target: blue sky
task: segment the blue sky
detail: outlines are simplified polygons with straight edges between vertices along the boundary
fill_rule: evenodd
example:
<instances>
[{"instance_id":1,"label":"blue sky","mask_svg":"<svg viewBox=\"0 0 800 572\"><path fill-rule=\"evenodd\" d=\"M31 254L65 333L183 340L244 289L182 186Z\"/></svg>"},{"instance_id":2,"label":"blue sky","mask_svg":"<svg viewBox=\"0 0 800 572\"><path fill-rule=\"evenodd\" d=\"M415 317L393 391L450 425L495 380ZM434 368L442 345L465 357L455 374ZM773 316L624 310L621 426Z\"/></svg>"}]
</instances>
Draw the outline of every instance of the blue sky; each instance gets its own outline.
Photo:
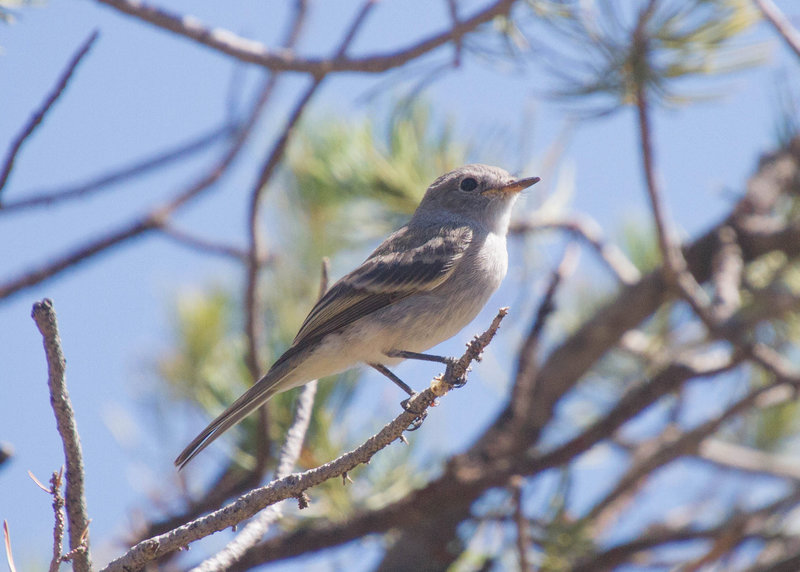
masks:
<instances>
[{"instance_id":1,"label":"blue sky","mask_svg":"<svg viewBox=\"0 0 800 572\"><path fill-rule=\"evenodd\" d=\"M17 455L0 472L0 518L9 520L17 562L44 562L43 542L52 532L50 500L27 478L28 469L44 482L63 459L47 394L46 371L40 336L29 316L32 303L46 296L54 300L68 363L68 382L86 457L88 500L96 562L103 562L120 551L112 544L126 532L132 510L147 504L146 495L158 483L140 481L150 468L170 476L171 459L202 422L178 435L163 434L164 448L154 449L132 430L117 438L109 428L109 419L121 427L148 422L130 406L151 378L149 367L170 338L170 308L177 294L217 283L238 287L242 276L236 267L224 261L198 255L151 234L0 303L0 439L13 444ZM96 28L101 36L46 121L24 148L4 194L8 201L34 191L88 178L198 135L221 122L234 65L229 59L93 3L57 0L22 11L16 24L0 26L0 94L0 147L6 146L42 100L79 44ZM795 72L796 64L764 25L755 34L770 46L767 65L717 82L726 97L656 114L655 125L658 165L672 216L689 237L718 220L755 166L758 155L774 146L775 86L784 71ZM528 156L478 158L512 169L535 168L563 128L569 114L561 105L538 98L551 81L539 66L503 71L467 60L462 69L445 75L424 92L432 107L450 116L463 140L474 140L496 126L518 134L521 109L532 109L533 127L527 141ZM0 274L4 279L112 228L166 196L217 155L210 151L179 167L140 179L117 190L67 207L0 217ZM613 239L623 222L649 222L639 169L632 113L623 112L606 119L584 123L575 130L560 165L574 171L575 185L571 209L595 217ZM205 236L243 244L245 205L256 167L285 111L273 110L236 168L216 189L179 216L180 225ZM443 3L386 1L377 6L352 52L387 50L440 29L448 23ZM174 2L159 4L275 46L282 31L284 2ZM356 117L381 108L362 100L377 78L353 74L330 79L310 111ZM300 50L309 54L329 54L355 9L349 2L314 3ZM302 82L290 77L281 87L278 108L287 110ZM458 397L480 420L491 417L473 396ZM480 319L486 320L509 294L501 289ZM151 467L131 458L131 451L142 451ZM440 50L427 60L444 61L448 54ZM464 13L482 4L470 1ZM348 269L334 266L336 278ZM496 388L475 389L490 395ZM778 3L790 11L792 2ZM447 347L460 348L461 339Z\"/></svg>"}]
</instances>

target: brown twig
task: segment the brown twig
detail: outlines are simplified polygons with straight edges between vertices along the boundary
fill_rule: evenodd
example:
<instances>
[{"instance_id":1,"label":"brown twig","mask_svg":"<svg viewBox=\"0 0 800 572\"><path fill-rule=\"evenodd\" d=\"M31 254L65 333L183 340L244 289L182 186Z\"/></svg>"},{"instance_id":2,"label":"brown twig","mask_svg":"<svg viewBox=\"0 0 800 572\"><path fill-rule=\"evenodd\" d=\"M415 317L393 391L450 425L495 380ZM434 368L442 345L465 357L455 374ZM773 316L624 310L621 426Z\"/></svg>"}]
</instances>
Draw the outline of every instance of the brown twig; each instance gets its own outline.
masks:
<instances>
[{"instance_id":1,"label":"brown twig","mask_svg":"<svg viewBox=\"0 0 800 572\"><path fill-rule=\"evenodd\" d=\"M63 538L65 527L64 515L63 511L65 503L63 496L61 494L61 490L63 471L63 469L52 474L50 482L51 486L48 492L53 496L54 525L53 538L54 536L53 549L53 554L49 569L50 572L58 572L62 560L63 544Z\"/></svg>"},{"instance_id":2,"label":"brown twig","mask_svg":"<svg viewBox=\"0 0 800 572\"><path fill-rule=\"evenodd\" d=\"M534 382L537 376L538 361L537 356L541 341L541 335L548 318L555 311L555 297L560 285L574 270L577 263L579 252L574 243L570 243L567 247L558 266L551 276L550 281L536 313L528 333L518 353L516 379L529 379L532 383L515 383L511 402L523 407L527 402L528 393L533 390Z\"/></svg>"},{"instance_id":3,"label":"brown twig","mask_svg":"<svg viewBox=\"0 0 800 572\"><path fill-rule=\"evenodd\" d=\"M800 34L794 27L789 20L775 4L772 0L753 0L763 15L775 29L790 49L800 58Z\"/></svg>"},{"instance_id":4,"label":"brown twig","mask_svg":"<svg viewBox=\"0 0 800 572\"><path fill-rule=\"evenodd\" d=\"M238 261L244 263L248 261L248 254L246 250L235 246L218 243L208 239L193 235L170 224L166 224L158 229L166 238L170 239L176 243L191 249L204 253L220 256ZM274 258L271 253L266 253L259 261L259 265L263 266L272 262Z\"/></svg>"},{"instance_id":5,"label":"brown twig","mask_svg":"<svg viewBox=\"0 0 800 572\"><path fill-rule=\"evenodd\" d=\"M460 20L456 26L393 52L364 57L347 58L342 54L329 59L300 58L291 50L271 50L258 42L240 37L228 30L207 28L196 19L183 16L133 0L98 0L98 1L126 14L185 37L244 62L256 64L276 72L297 72L310 74L315 77L336 72L380 73L403 65L451 42L458 41L481 25L489 22L496 17L508 15L516 0L497 0L467 19Z\"/></svg>"},{"instance_id":6,"label":"brown twig","mask_svg":"<svg viewBox=\"0 0 800 572\"><path fill-rule=\"evenodd\" d=\"M0 204L0 214L7 214L19 210L41 206L52 206L59 203L78 198L83 198L113 185L138 176L144 175L158 168L191 155L208 147L219 140L227 138L234 134L238 128L234 125L225 125L169 150L162 151L135 163L85 182L70 187L53 190L39 191L31 193L25 198Z\"/></svg>"},{"instance_id":7,"label":"brown twig","mask_svg":"<svg viewBox=\"0 0 800 572\"><path fill-rule=\"evenodd\" d=\"M255 123L272 92L274 85L268 84L261 90L258 98L246 120L229 147L218 162L213 165L207 173L188 185L171 199L153 208L149 212L115 231L85 244L46 263L0 285L0 299L4 299L25 289L41 283L80 263L127 241L163 226L172 214L213 186L227 171L239 154L250 134Z\"/></svg>"},{"instance_id":8,"label":"brown twig","mask_svg":"<svg viewBox=\"0 0 800 572\"><path fill-rule=\"evenodd\" d=\"M311 99L325 79L324 73L315 77L304 93L296 103L280 135L270 149L251 193L247 224L249 245L245 284L244 302L245 316L245 335L247 342L246 364L254 381L260 377L262 369L260 355L263 344L259 318L262 314L258 295L259 261L264 255L263 237L259 225L261 203L267 184L283 158L286 146L299 120ZM364 4L345 34L336 54L340 56L345 54L371 9L376 3L372 0L367 0ZM261 446L257 452L259 465L263 465L266 459L266 450ZM267 424L267 408L261 408L260 423L264 428ZM296 32L287 42L293 42L297 37ZM302 18L303 10L297 10L298 18Z\"/></svg>"},{"instance_id":9,"label":"brown twig","mask_svg":"<svg viewBox=\"0 0 800 572\"><path fill-rule=\"evenodd\" d=\"M616 245L606 242L602 234L602 230L597 222L587 217L578 216L568 219L533 221L517 221L512 224L509 230L509 234L522 234L553 229L566 231L584 241L593 248L603 262L622 284L627 285L633 284L641 278L641 274L635 266Z\"/></svg>"},{"instance_id":10,"label":"brown twig","mask_svg":"<svg viewBox=\"0 0 800 572\"><path fill-rule=\"evenodd\" d=\"M651 64L645 60L649 56L646 34L647 23L652 14L656 4L652 1L641 13L634 34L633 41L639 64L638 76L634 79L636 87L636 104L643 171L648 195L655 224L658 242L663 261L663 272L668 284L676 289L710 330L716 329L716 321L710 311L710 302L704 292L688 269L688 265L678 244L672 235L661 191L657 182L650 122L650 111L646 81L648 73L647 67Z\"/></svg>"},{"instance_id":11,"label":"brown twig","mask_svg":"<svg viewBox=\"0 0 800 572\"><path fill-rule=\"evenodd\" d=\"M611 491L591 509L587 517L590 521L595 518L602 520L601 513L608 510L613 503L627 491L635 487L638 482L658 468L682 455L696 455L705 439L714 433L728 420L766 402L772 405L792 400L797 387L800 387L800 376L779 377L777 385L766 385L755 389L730 405L721 413L689 431L671 431L659 437L654 446L644 445L649 451L644 455L639 455L639 459L620 479Z\"/></svg>"},{"instance_id":12,"label":"brown twig","mask_svg":"<svg viewBox=\"0 0 800 572\"><path fill-rule=\"evenodd\" d=\"M494 336L508 309L502 308L487 331L473 339L468 345L465 353L445 375L434 380L430 387L410 398L407 409L362 445L330 462L299 474L290 475L246 494L227 506L212 513L157 537L144 540L104 568L102 572L121 572L142 567L147 563L203 537L237 524L266 507L289 498L300 498L307 489L314 487L332 478L340 477L357 466L368 462L379 451L398 439L409 425L417 419L442 395L463 383L465 374L471 362L477 359Z\"/></svg>"},{"instance_id":13,"label":"brown twig","mask_svg":"<svg viewBox=\"0 0 800 572\"><path fill-rule=\"evenodd\" d=\"M268 163L274 161L267 174L262 171L251 194L247 225L248 241L244 302L245 323L244 330L247 347L245 362L254 384L260 378L263 367L261 355L264 344L260 319L263 314L258 293L258 279L261 268L260 260L268 256L265 251L264 240L259 225L260 199L270 175L283 155L285 141L293 124L289 123L274 145ZM255 454L256 462L253 472L260 475L265 472L269 455L269 446L268 429L269 425L268 408L264 405L258 411L258 436ZM298 40L305 21L306 9L306 0L297 0L294 4L294 12L283 43L284 49L292 49ZM273 86L277 83L279 74L273 73L268 80Z\"/></svg>"},{"instance_id":14,"label":"brown twig","mask_svg":"<svg viewBox=\"0 0 800 572\"><path fill-rule=\"evenodd\" d=\"M529 526L523 510L523 492L524 478L516 474L511 480L510 484L512 493L513 515L513 519L517 529L516 542L516 546L519 563L519 570L522 572L529 572L533 569L529 560L528 555L529 536L528 529Z\"/></svg>"},{"instance_id":15,"label":"brown twig","mask_svg":"<svg viewBox=\"0 0 800 572\"><path fill-rule=\"evenodd\" d=\"M81 446L73 411L66 385L65 372L65 360L62 350L55 312L51 300L45 299L33 305L32 316L43 338L48 367L48 381L51 403L56 418L57 428L62 440L66 461L66 506L69 525L70 550L85 546L84 550L74 558L74 568L79 572L89 572L91 568L87 534L89 523L87 513L84 486L84 470Z\"/></svg>"},{"instance_id":16,"label":"brown twig","mask_svg":"<svg viewBox=\"0 0 800 572\"><path fill-rule=\"evenodd\" d=\"M94 31L83 43L72 58L60 77L58 82L40 107L34 114L13 142L0 171L0 194L7 182L13 167L16 157L24 143L41 123L48 112L65 90L71 78L80 62L89 51L98 36L98 32Z\"/></svg>"},{"instance_id":17,"label":"brown twig","mask_svg":"<svg viewBox=\"0 0 800 572\"><path fill-rule=\"evenodd\" d=\"M709 527L701 528L691 525L682 526L677 528L662 528L651 530L646 534L632 541L617 545L583 559L570 569L574 572L592 572L600 570L612 570L633 555L658 546L699 539L731 541L734 546L746 538L764 538L759 532L770 519L774 519L776 514L791 510L800 500L800 493L795 490L778 500L751 511L739 511L722 519L720 523Z\"/></svg>"}]
</instances>

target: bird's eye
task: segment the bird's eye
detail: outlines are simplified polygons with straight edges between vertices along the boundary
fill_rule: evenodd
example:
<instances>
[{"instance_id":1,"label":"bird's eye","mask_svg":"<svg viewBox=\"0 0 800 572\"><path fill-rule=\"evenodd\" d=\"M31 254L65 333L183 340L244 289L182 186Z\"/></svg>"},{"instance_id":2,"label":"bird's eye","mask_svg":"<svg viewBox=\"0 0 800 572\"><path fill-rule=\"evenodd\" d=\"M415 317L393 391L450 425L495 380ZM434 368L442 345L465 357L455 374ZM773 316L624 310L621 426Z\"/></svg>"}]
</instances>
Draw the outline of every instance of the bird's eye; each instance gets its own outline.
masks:
<instances>
[{"instance_id":1,"label":"bird's eye","mask_svg":"<svg viewBox=\"0 0 800 572\"><path fill-rule=\"evenodd\" d=\"M477 181L473 178L469 177L462 180L460 184L460 189L463 191L468 192L472 191L476 189L478 185Z\"/></svg>"}]
</instances>

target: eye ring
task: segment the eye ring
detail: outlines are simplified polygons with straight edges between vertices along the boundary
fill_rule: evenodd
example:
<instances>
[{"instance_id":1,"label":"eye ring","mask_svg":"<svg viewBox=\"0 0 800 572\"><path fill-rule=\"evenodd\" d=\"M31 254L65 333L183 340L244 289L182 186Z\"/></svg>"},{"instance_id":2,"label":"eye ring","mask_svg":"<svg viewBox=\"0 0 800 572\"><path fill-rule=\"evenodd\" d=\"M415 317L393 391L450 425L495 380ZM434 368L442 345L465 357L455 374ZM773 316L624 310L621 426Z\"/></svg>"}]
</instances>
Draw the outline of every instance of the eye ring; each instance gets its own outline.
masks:
<instances>
[{"instance_id":1,"label":"eye ring","mask_svg":"<svg viewBox=\"0 0 800 572\"><path fill-rule=\"evenodd\" d=\"M471 177L467 177L461 181L459 186L460 190L467 192L474 191L478 187L478 183L475 179Z\"/></svg>"}]
</instances>

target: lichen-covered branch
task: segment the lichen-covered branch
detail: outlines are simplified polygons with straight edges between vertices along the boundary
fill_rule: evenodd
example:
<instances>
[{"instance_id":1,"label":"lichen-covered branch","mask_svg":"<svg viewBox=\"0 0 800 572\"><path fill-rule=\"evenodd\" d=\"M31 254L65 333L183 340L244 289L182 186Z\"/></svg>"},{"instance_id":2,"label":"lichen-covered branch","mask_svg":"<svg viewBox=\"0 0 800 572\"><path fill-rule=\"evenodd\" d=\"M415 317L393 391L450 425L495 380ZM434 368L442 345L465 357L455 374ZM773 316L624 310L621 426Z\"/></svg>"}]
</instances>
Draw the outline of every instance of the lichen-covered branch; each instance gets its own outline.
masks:
<instances>
[{"instance_id":1,"label":"lichen-covered branch","mask_svg":"<svg viewBox=\"0 0 800 572\"><path fill-rule=\"evenodd\" d=\"M42 335L48 367L48 384L51 402L56 419L58 432L62 440L66 461L66 507L69 526L70 550L84 548L74 557L74 568L79 572L88 572L92 569L89 552L88 528L89 524L84 487L84 470L81 446L73 409L66 386L65 359L61 346L55 311L52 303L48 298L33 305L32 317Z\"/></svg>"}]
</instances>

